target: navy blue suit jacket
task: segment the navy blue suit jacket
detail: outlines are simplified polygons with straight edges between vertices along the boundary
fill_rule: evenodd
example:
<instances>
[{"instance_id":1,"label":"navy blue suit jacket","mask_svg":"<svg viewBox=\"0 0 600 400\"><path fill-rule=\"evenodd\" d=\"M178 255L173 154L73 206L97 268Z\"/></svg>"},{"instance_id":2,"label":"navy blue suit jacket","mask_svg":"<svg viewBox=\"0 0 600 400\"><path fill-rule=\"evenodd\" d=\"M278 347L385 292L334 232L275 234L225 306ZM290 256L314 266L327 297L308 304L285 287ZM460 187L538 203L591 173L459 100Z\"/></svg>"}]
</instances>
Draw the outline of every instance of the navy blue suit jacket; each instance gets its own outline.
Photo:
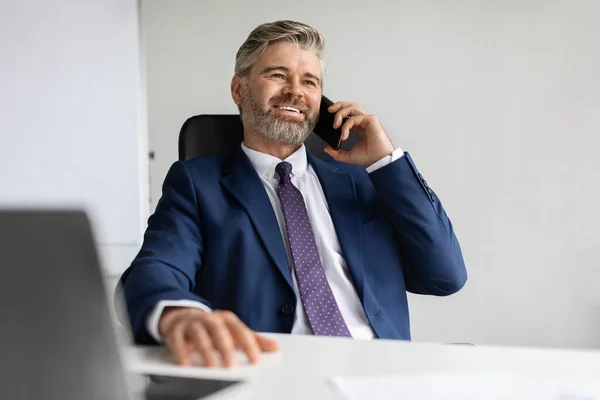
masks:
<instances>
[{"instance_id":1,"label":"navy blue suit jacket","mask_svg":"<svg viewBox=\"0 0 600 400\"><path fill-rule=\"evenodd\" d=\"M203 157L173 164L165 180L162 196L149 222L141 250L121 278L126 304L136 343L154 343L146 328L146 318L159 300L185 299L200 301L213 309L231 310L254 331L291 333L296 300L292 285L291 270L275 215L262 182L246 155L240 149L232 155ZM451 224L438 198L422 178L408 153L394 162L370 174L364 168L333 161L320 160L308 153L308 158L322 185L343 254L362 305L376 335L381 338L410 339L409 316L406 291L422 294L449 295L459 290L468 279L460 248Z\"/></svg>"}]
</instances>

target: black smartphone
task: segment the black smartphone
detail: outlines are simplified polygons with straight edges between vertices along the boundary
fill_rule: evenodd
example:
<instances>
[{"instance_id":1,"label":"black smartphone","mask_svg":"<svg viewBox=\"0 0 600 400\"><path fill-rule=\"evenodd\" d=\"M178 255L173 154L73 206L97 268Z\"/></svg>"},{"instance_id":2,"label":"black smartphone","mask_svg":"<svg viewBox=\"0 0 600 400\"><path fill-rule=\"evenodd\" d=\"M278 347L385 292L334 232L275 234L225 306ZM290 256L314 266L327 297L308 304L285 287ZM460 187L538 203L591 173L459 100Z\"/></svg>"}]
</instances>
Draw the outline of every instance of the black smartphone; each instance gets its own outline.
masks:
<instances>
[{"instance_id":1,"label":"black smartphone","mask_svg":"<svg viewBox=\"0 0 600 400\"><path fill-rule=\"evenodd\" d=\"M333 129L335 113L331 113L327 110L334 102L324 96L322 96L320 105L319 118L313 131L335 150L339 150L342 142L342 131L341 127L337 129Z\"/></svg>"}]
</instances>

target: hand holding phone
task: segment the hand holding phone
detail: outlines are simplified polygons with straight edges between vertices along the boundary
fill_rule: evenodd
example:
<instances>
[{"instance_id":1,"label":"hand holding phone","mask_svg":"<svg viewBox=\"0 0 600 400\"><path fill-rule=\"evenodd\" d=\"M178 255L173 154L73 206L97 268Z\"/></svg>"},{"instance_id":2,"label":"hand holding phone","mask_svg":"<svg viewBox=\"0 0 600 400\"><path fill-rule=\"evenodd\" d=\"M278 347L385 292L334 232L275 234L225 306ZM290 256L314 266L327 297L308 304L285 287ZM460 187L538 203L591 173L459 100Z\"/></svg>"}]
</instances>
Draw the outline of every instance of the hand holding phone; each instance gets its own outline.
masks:
<instances>
[{"instance_id":1,"label":"hand holding phone","mask_svg":"<svg viewBox=\"0 0 600 400\"><path fill-rule=\"evenodd\" d=\"M393 155L394 147L387 133L376 116L368 113L354 102L339 102L333 103L323 95L320 110L321 114L318 123L319 127L314 129L315 133L330 145L323 150L335 160L354 165L359 165L366 168L386 156ZM344 142L345 151L340 151L340 145L345 131L349 134ZM334 121L340 118L341 126L337 129L333 128ZM354 135L356 139L354 144L351 139ZM333 113L328 110L329 107Z\"/></svg>"}]
</instances>

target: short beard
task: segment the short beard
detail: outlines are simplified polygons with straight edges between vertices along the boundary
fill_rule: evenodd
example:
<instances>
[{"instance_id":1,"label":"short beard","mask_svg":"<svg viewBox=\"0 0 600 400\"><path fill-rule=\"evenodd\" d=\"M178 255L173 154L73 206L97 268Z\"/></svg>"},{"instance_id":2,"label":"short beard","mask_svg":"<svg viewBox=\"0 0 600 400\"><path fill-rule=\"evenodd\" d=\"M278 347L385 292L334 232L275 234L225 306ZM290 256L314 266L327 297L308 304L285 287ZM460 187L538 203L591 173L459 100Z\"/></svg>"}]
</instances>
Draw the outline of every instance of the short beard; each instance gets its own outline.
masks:
<instances>
[{"instance_id":1,"label":"short beard","mask_svg":"<svg viewBox=\"0 0 600 400\"><path fill-rule=\"evenodd\" d=\"M308 110L305 104L293 101L289 98L281 97L271 99L269 106L264 106L255 99L246 84L242 83L242 103L239 108L241 117L243 124L253 128L267 138L288 145L297 145L303 143L312 132L316 124L318 117L318 112L311 117L307 114ZM273 113L271 105L283 104L295 107L300 109L306 117L303 121L299 121L276 116Z\"/></svg>"}]
</instances>

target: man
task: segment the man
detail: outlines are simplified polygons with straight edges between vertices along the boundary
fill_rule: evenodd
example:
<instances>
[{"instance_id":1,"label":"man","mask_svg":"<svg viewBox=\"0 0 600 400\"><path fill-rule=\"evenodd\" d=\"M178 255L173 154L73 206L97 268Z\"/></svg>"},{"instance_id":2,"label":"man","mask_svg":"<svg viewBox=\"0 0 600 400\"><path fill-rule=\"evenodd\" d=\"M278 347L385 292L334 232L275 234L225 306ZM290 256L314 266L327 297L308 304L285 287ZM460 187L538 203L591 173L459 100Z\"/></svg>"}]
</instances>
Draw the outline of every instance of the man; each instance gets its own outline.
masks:
<instances>
[{"instance_id":1,"label":"man","mask_svg":"<svg viewBox=\"0 0 600 400\"><path fill-rule=\"evenodd\" d=\"M340 336L367 339L376 338L411 339L406 292L446 296L460 290L467 278L459 245L440 201L417 170L409 154L394 148L378 119L353 102L337 102L328 109L335 114L335 127L342 126L344 140L352 128L362 139L350 152L326 150L336 161L321 161L306 151L303 143L316 124L322 91L324 66L320 58L324 40L313 27L290 21L281 21L258 26L238 51L231 87L232 98L239 107L244 128L244 142L234 155L203 157L173 164L165 180L162 197L149 223L141 250L121 279L135 339L139 343L165 342L178 363L189 365L194 352L201 353L205 366L217 366L219 354L226 366L235 365L234 348L243 349L251 363L257 362L261 352L276 350L278 344L255 331Z\"/></svg>"}]
</instances>

